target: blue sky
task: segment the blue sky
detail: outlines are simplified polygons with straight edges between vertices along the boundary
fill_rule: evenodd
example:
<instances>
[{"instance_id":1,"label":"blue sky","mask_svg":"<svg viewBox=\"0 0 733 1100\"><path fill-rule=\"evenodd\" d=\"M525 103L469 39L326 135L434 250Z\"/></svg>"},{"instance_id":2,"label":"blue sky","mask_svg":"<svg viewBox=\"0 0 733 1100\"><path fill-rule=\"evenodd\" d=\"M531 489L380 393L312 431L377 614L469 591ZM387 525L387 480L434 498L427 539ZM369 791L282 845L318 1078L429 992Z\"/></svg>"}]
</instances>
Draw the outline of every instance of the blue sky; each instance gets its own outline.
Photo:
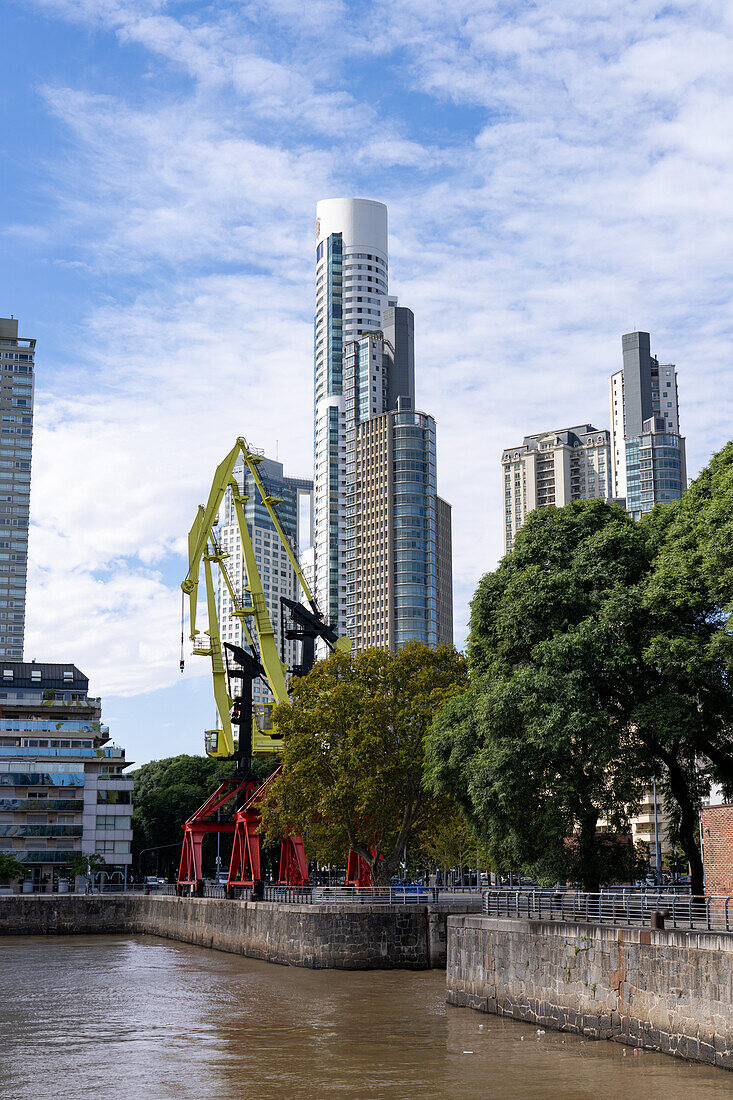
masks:
<instances>
[{"instance_id":1,"label":"blue sky","mask_svg":"<svg viewBox=\"0 0 733 1100\"><path fill-rule=\"evenodd\" d=\"M105 716L133 760L199 750L213 711L205 661L191 658L183 678L177 671L183 540L216 463L240 433L272 455L276 439L288 473L308 475L311 459L314 204L321 197L356 195L384 200L390 210L390 290L415 311L418 404L438 418L439 490L453 505L456 638L462 641L474 584L501 554L500 451L531 432L586 422L608 427L607 377L620 364L620 335L637 327L651 331L653 351L678 365L681 420L692 475L733 433L731 268L733 264L733 4L557 0L543 4L454 0L209 2L165 0L4 0L0 12L4 72L0 93L0 250L0 314L18 316L22 335L38 338L27 657L76 661L105 700Z\"/></svg>"}]
</instances>

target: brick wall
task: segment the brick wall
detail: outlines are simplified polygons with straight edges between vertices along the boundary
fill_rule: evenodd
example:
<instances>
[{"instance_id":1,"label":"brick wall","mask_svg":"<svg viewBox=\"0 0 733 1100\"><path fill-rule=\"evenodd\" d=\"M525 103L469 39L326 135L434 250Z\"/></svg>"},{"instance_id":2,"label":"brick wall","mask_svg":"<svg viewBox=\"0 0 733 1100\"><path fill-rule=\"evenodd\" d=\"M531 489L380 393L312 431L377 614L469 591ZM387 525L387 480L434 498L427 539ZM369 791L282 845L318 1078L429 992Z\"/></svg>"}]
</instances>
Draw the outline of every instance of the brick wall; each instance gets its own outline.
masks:
<instances>
[{"instance_id":1,"label":"brick wall","mask_svg":"<svg viewBox=\"0 0 733 1100\"><path fill-rule=\"evenodd\" d=\"M705 890L708 895L733 896L733 803L704 807L702 813L702 833L705 875Z\"/></svg>"}]
</instances>

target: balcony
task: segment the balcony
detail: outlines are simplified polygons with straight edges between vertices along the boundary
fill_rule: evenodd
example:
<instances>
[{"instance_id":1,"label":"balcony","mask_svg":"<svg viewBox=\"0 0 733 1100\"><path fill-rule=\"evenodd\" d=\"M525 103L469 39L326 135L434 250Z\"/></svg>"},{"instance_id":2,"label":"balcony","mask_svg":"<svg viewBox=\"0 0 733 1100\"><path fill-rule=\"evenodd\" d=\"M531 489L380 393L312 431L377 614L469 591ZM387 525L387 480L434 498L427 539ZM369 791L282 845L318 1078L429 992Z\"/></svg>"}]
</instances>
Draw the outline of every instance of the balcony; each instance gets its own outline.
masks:
<instances>
[{"instance_id":1,"label":"balcony","mask_svg":"<svg viewBox=\"0 0 733 1100\"><path fill-rule=\"evenodd\" d=\"M79 849L73 850L63 851L21 851L13 852L13 854L21 863L38 863L67 864L79 853Z\"/></svg>"},{"instance_id":2,"label":"balcony","mask_svg":"<svg viewBox=\"0 0 733 1100\"><path fill-rule=\"evenodd\" d=\"M40 731L50 733L54 733L58 736L75 733L86 733L105 736L109 736L109 727L93 720L87 721L60 720L29 718L11 719L0 716L0 732L31 732Z\"/></svg>"},{"instance_id":3,"label":"balcony","mask_svg":"<svg viewBox=\"0 0 733 1100\"><path fill-rule=\"evenodd\" d=\"M83 828L81 824L73 825L35 824L1 824L0 829L0 837L27 837L31 838L42 837L82 837Z\"/></svg>"},{"instance_id":4,"label":"balcony","mask_svg":"<svg viewBox=\"0 0 733 1100\"><path fill-rule=\"evenodd\" d=\"M0 756L17 758L21 759L26 757L43 758L68 758L101 759L111 757L125 759L125 750L121 747L115 745L97 748L54 748L4 745L0 745Z\"/></svg>"},{"instance_id":5,"label":"balcony","mask_svg":"<svg viewBox=\"0 0 733 1100\"><path fill-rule=\"evenodd\" d=\"M0 802L0 812L55 812L60 811L83 812L84 803L82 799L25 799L3 798Z\"/></svg>"}]
</instances>

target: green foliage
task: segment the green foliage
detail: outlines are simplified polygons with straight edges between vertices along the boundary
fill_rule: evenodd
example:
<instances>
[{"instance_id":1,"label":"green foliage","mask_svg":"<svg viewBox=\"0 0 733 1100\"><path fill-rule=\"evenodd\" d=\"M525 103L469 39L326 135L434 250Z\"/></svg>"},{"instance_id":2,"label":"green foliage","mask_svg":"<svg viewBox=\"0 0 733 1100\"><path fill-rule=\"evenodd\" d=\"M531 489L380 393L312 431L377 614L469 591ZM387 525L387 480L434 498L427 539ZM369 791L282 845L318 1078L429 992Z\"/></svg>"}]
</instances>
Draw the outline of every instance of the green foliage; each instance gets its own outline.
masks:
<instances>
[{"instance_id":1,"label":"green foliage","mask_svg":"<svg viewBox=\"0 0 733 1100\"><path fill-rule=\"evenodd\" d=\"M472 676L469 692L442 708L429 738L427 774L434 790L456 797L473 826L484 834L497 862L532 866L541 877L578 877L590 889L610 873L594 831L600 815L619 828L653 773L673 810L674 831L690 863L694 891L702 890L702 865L695 832L699 803L714 779L733 793L733 631L733 443L713 459L680 502L658 507L636 525L620 509L597 500L532 512L517 537L515 551L482 580L473 601L468 652Z\"/></svg>"},{"instance_id":2,"label":"green foliage","mask_svg":"<svg viewBox=\"0 0 733 1100\"><path fill-rule=\"evenodd\" d=\"M677 606L699 611L716 606L721 612L717 625L723 632L733 610L733 440L713 457L706 468L700 473L684 496L669 509L656 509L653 522L663 525L653 587L659 596Z\"/></svg>"},{"instance_id":3,"label":"green foliage","mask_svg":"<svg viewBox=\"0 0 733 1100\"><path fill-rule=\"evenodd\" d=\"M0 884L6 885L14 881L21 881L25 878L27 871L26 866L11 855L6 853L0 853Z\"/></svg>"},{"instance_id":4,"label":"green foliage","mask_svg":"<svg viewBox=\"0 0 733 1100\"><path fill-rule=\"evenodd\" d=\"M87 876L88 871L95 874L106 866L106 862L102 856L96 853L91 853L87 856L86 854L78 853L68 862L67 867L69 873L72 878L79 876Z\"/></svg>"},{"instance_id":5,"label":"green foliage","mask_svg":"<svg viewBox=\"0 0 733 1100\"><path fill-rule=\"evenodd\" d=\"M415 869L428 867L432 870L439 868L445 877L452 868L475 867L478 861L484 868L488 866L488 856L458 806L444 798L435 802L435 812L426 818L413 837L410 850L410 863Z\"/></svg>"},{"instance_id":6,"label":"green foliage","mask_svg":"<svg viewBox=\"0 0 733 1100\"><path fill-rule=\"evenodd\" d=\"M602 851L595 832L601 815L620 827L642 792L647 763L629 734L624 712L619 712L615 686L631 655L626 644L618 645L618 622L635 614L627 593L643 578L648 562L645 537L619 508L596 501L532 512L517 538L515 551L481 581L472 604L469 656L474 674L469 691L446 706L437 717L429 738L427 774L434 791L456 798L476 830L485 837L495 865L527 866L545 880L580 879L587 889L597 889L602 875Z\"/></svg>"},{"instance_id":7,"label":"green foliage","mask_svg":"<svg viewBox=\"0 0 733 1100\"><path fill-rule=\"evenodd\" d=\"M693 784L701 758L710 777L720 782L733 797L733 694L730 687L733 670L733 486L733 443L729 443L697 478L683 498L666 509L657 509L642 523L655 547L655 558L645 594L645 606L650 628L645 657L659 672L668 692L668 700L659 700L659 711L640 709L640 720L649 724L652 734L663 747L670 739L668 718L663 709L672 701L674 708L673 738L680 744L686 781Z\"/></svg>"},{"instance_id":8,"label":"green foliage","mask_svg":"<svg viewBox=\"0 0 733 1100\"><path fill-rule=\"evenodd\" d=\"M294 682L291 700L275 708L274 721L284 737L283 774L274 784L262 813L267 838L275 841L292 829L308 834L308 856L344 859L350 847L370 864L374 883L388 882L398 865L404 848L414 831L425 824L436 811L435 801L428 794L423 779L423 745L425 734L438 707L466 682L465 660L450 646L434 649L412 641L396 653L374 649L356 655L336 653L316 665L307 677Z\"/></svg>"}]
</instances>

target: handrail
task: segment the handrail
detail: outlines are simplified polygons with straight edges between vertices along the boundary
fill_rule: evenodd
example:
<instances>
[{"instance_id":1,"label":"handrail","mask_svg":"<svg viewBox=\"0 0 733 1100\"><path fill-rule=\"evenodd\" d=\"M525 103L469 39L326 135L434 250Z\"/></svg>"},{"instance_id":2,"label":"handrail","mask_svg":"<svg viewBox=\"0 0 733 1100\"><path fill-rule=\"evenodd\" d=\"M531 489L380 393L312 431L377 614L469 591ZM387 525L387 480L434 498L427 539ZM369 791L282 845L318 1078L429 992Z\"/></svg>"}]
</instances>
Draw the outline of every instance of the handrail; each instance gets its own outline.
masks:
<instances>
[{"instance_id":1,"label":"handrail","mask_svg":"<svg viewBox=\"0 0 733 1100\"><path fill-rule=\"evenodd\" d=\"M518 919L529 919L650 926L653 914L674 929L700 929L731 932L733 915L730 896L694 896L688 893L673 893L660 890L609 890L593 893L561 889L538 889L521 890L489 888L483 890L482 910L485 914Z\"/></svg>"}]
</instances>

